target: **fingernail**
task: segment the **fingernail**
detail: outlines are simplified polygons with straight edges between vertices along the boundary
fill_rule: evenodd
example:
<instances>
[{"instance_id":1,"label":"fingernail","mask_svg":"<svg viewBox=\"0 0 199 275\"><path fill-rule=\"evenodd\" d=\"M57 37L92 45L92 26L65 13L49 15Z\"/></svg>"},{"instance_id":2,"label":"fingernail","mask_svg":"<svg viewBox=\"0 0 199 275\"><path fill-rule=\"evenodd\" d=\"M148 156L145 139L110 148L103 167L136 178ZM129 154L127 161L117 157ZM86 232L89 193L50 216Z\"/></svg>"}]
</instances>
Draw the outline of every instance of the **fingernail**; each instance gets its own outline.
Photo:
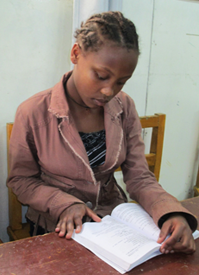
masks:
<instances>
[{"instance_id":1,"label":"fingernail","mask_svg":"<svg viewBox=\"0 0 199 275\"><path fill-rule=\"evenodd\" d=\"M77 226L75 231L78 232L80 231L80 226Z\"/></svg>"}]
</instances>

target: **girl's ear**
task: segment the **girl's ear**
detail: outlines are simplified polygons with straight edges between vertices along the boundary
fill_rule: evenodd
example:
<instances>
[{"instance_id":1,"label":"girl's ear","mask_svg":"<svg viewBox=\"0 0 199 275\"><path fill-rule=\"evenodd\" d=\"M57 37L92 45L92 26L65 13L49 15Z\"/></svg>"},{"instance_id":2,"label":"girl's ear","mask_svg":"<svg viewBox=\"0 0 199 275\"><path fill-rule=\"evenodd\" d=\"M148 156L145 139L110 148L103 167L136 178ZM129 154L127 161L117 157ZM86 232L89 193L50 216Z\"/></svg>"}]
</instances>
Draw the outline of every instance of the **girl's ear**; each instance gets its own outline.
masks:
<instances>
[{"instance_id":1,"label":"girl's ear","mask_svg":"<svg viewBox=\"0 0 199 275\"><path fill-rule=\"evenodd\" d=\"M78 61L81 50L78 44L79 43L75 43L72 48L70 57L71 61L73 64L77 64L77 60Z\"/></svg>"}]
</instances>

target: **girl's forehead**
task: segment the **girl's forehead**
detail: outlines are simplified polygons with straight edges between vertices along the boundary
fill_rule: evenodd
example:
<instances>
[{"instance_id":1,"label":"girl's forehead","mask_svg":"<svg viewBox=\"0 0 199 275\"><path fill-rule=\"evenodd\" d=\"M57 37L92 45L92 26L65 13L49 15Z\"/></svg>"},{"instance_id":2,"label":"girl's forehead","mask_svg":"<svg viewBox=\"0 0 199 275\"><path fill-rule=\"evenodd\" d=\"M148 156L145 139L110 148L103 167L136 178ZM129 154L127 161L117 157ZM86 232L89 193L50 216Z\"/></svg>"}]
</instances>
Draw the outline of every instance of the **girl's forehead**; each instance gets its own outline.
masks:
<instances>
[{"instance_id":1,"label":"girl's forehead","mask_svg":"<svg viewBox=\"0 0 199 275\"><path fill-rule=\"evenodd\" d=\"M136 50L124 48L124 47L105 45L104 45L97 51L90 51L86 52L85 59L86 59L95 66L101 67L105 67L114 69L115 66L125 69L124 68L128 71L134 70L137 64L138 58L138 54Z\"/></svg>"},{"instance_id":2,"label":"girl's forehead","mask_svg":"<svg viewBox=\"0 0 199 275\"><path fill-rule=\"evenodd\" d=\"M114 58L124 58L132 56L138 57L138 55L139 55L137 51L133 49L128 49L124 47L118 46L114 44L104 44L104 45L100 47L97 51L93 51L91 50L84 52L84 53L86 57L95 58L109 58L107 57Z\"/></svg>"}]
</instances>

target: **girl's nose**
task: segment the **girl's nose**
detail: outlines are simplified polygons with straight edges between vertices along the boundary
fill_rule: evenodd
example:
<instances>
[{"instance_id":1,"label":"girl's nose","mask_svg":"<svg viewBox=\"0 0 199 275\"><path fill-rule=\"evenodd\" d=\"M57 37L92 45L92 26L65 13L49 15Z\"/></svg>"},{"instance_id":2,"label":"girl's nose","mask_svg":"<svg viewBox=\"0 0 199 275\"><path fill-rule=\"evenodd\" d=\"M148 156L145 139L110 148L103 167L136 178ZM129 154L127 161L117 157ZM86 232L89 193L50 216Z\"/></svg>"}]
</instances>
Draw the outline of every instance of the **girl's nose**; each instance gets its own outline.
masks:
<instances>
[{"instance_id":1,"label":"girl's nose","mask_svg":"<svg viewBox=\"0 0 199 275\"><path fill-rule=\"evenodd\" d=\"M104 87L106 88L101 89L101 93L107 97L112 97L114 94L113 88L109 87Z\"/></svg>"}]
</instances>

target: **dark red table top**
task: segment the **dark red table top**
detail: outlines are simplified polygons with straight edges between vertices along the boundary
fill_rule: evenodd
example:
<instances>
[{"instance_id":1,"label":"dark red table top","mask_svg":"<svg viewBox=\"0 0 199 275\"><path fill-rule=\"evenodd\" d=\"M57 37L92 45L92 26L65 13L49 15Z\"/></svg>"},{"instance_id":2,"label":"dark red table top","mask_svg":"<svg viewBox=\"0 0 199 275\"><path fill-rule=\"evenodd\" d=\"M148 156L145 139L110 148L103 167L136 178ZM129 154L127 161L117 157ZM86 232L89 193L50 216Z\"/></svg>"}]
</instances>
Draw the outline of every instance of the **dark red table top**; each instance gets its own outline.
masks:
<instances>
[{"instance_id":1,"label":"dark red table top","mask_svg":"<svg viewBox=\"0 0 199 275\"><path fill-rule=\"evenodd\" d=\"M98 275L121 274L101 260L88 250L72 240L66 240L58 237L56 233L51 233L42 236L38 236L8 243L0 244L0 275L24 275L28 274L33 275L47 274L49 275L53 274L82 275ZM146 275L199 275L199 238L196 241L197 250L193 255L186 255L181 253L177 253L166 255L162 255L152 259L142 264L131 270L128 274L135 275L141 274ZM183 205L199 218L199 196L182 202Z\"/></svg>"}]
</instances>

